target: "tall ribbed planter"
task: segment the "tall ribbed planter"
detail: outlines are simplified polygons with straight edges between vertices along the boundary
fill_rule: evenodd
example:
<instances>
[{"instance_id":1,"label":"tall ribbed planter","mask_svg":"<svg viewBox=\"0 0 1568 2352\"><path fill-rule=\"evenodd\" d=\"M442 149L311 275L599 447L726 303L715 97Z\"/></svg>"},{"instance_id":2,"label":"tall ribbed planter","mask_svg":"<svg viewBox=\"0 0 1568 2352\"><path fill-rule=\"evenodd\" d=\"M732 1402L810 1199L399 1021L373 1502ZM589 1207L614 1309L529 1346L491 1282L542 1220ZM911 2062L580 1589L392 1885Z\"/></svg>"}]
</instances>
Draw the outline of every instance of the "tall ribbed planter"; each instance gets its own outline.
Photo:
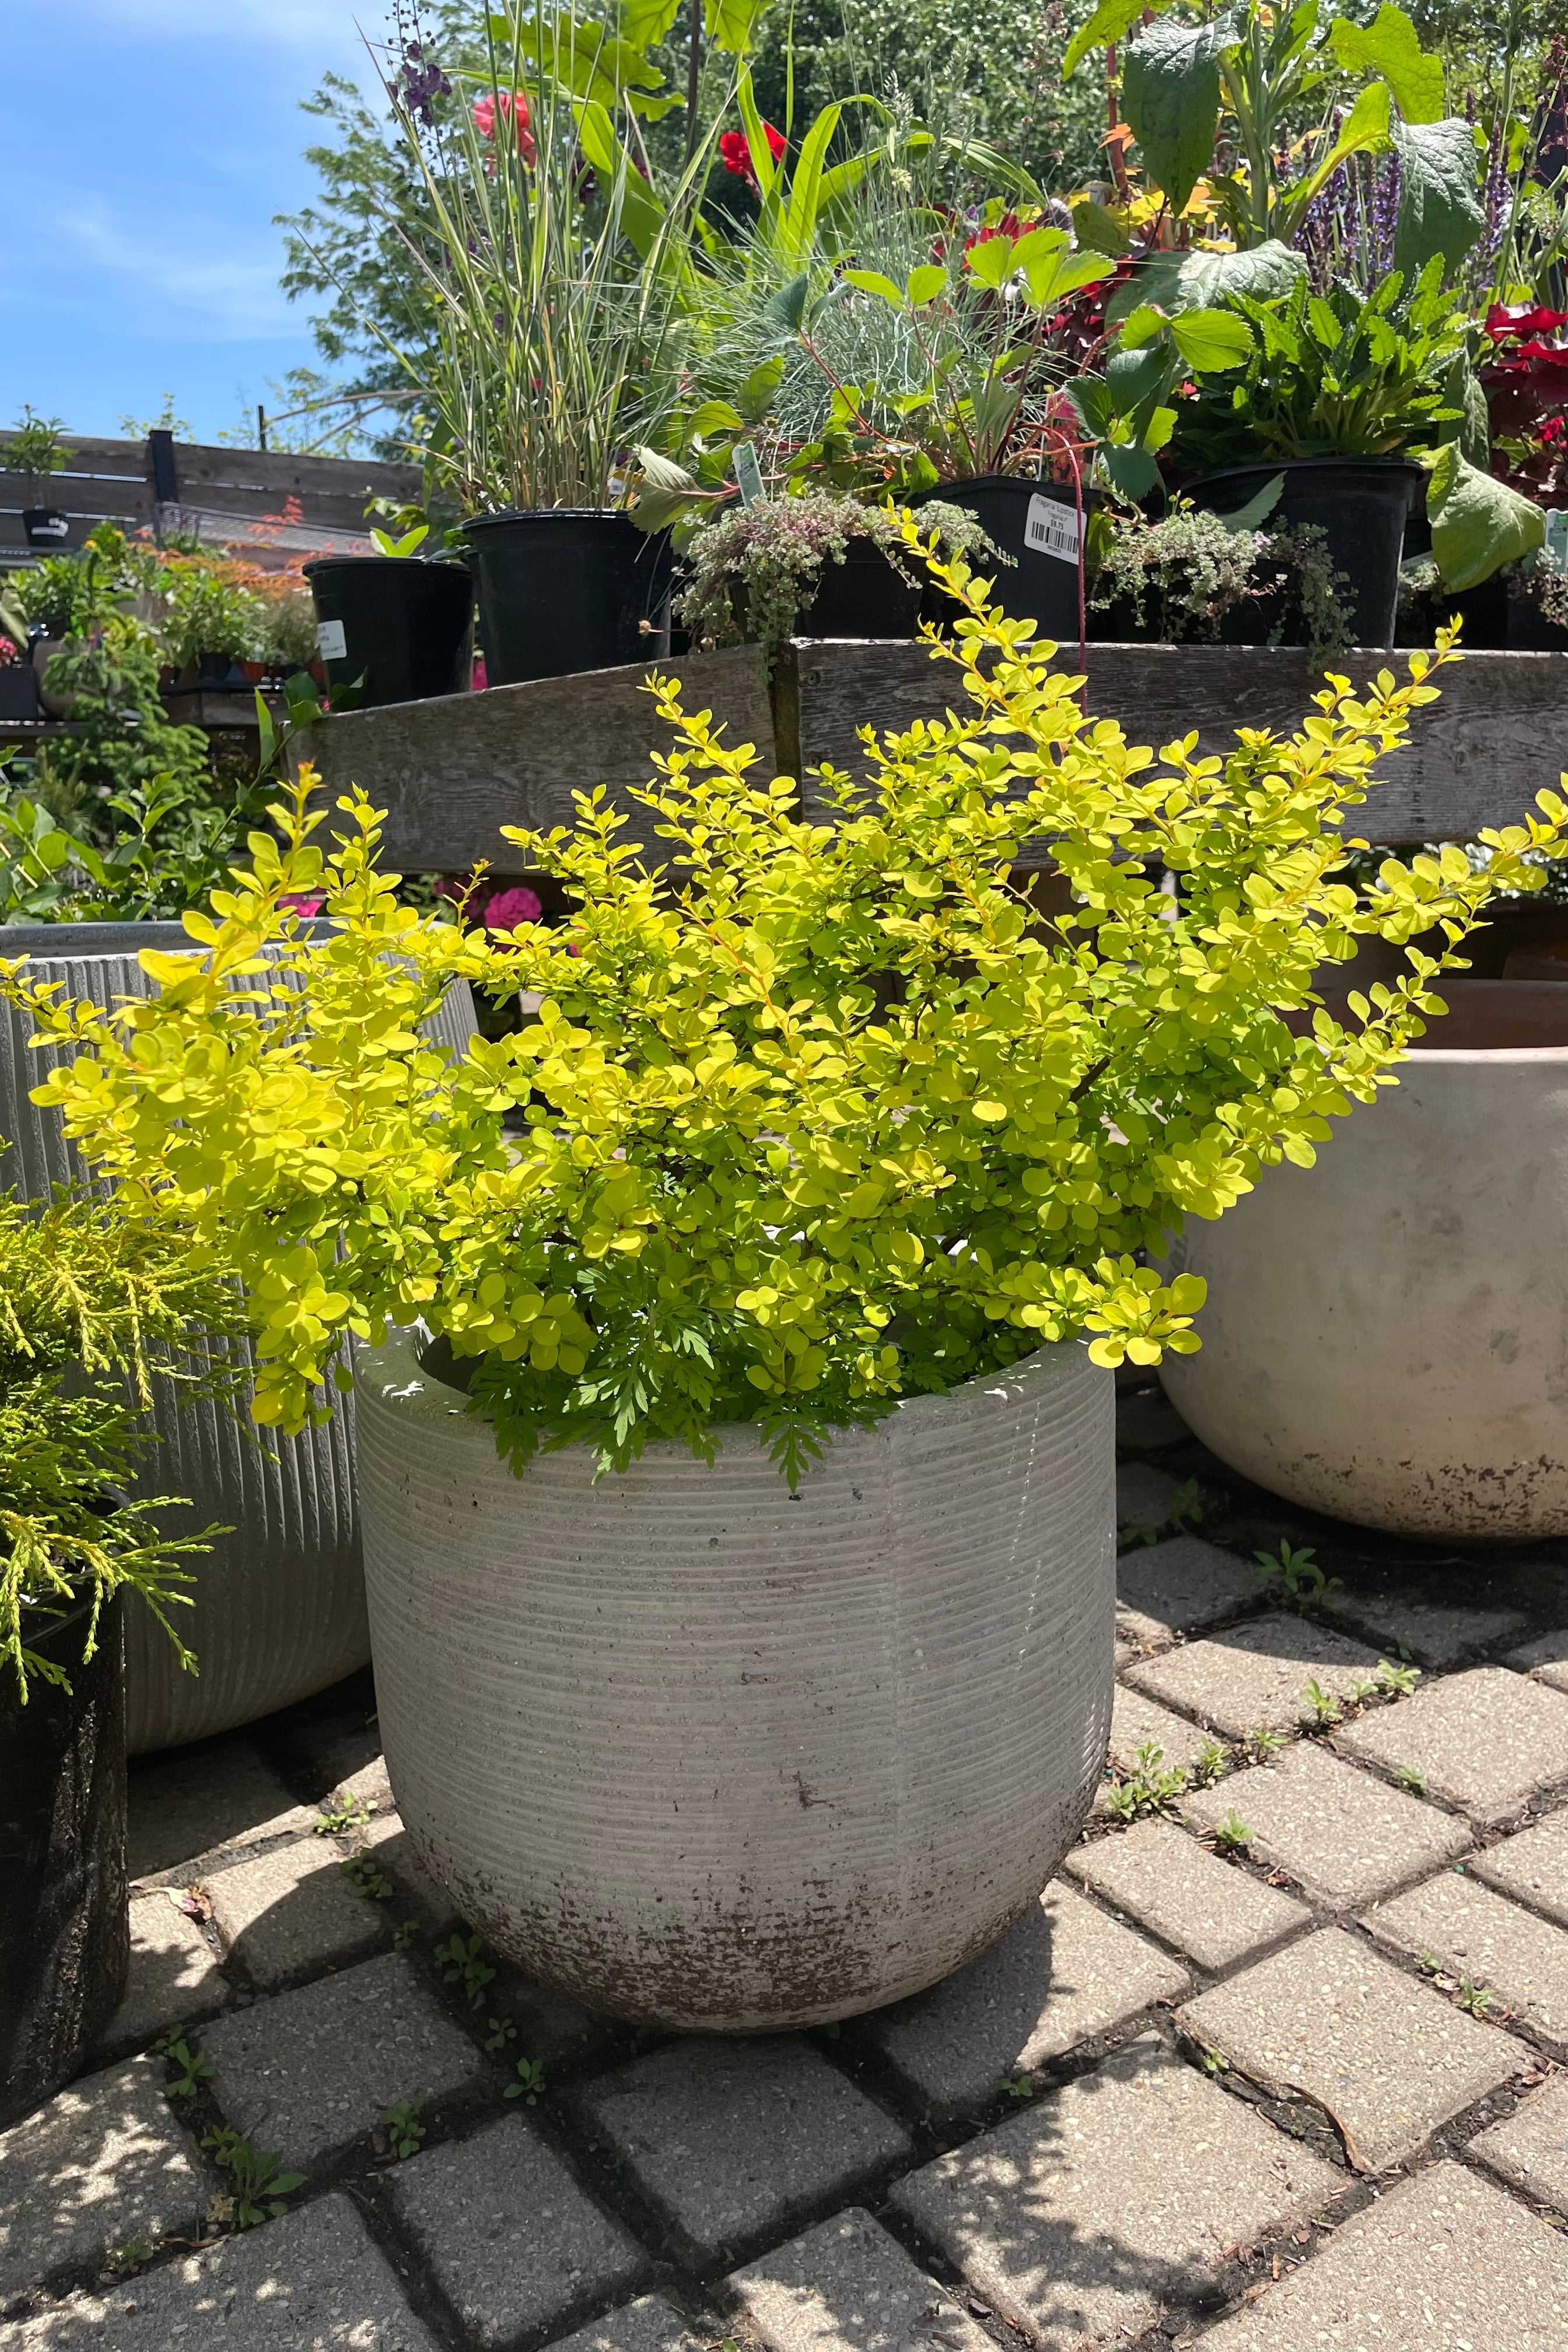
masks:
<instances>
[{"instance_id":1,"label":"tall ribbed planter","mask_svg":"<svg viewBox=\"0 0 1568 2352\"><path fill-rule=\"evenodd\" d=\"M257 1718L327 1686L366 1663L369 1653L355 1499L353 1411L339 1410L326 1426L289 1438L253 1431L241 1407L184 1402L176 1383L156 1382L153 1413L157 1443L144 1455L133 1492L189 1496L191 1506L160 1516L166 1535L192 1534L215 1522L233 1528L195 1562L195 1608L176 1612L180 1633L199 1658L199 1675L181 1673L166 1637L143 1610L126 1612L127 1745L131 1754L191 1742ZM180 923L21 927L0 932L0 953L26 955L31 977L61 982L64 995L108 1006L121 997L155 992L136 958L147 947L169 952L192 947ZM8 1004L0 1022L0 1132L12 1145L0 1158L0 1182L29 1199L47 1199L55 1182L79 1179L84 1171L64 1139L58 1113L31 1104L28 1092L62 1055L26 1048L34 1024ZM435 1028L444 1043L459 1052L473 1031L471 1001L465 986L450 992Z\"/></svg>"},{"instance_id":2,"label":"tall ribbed planter","mask_svg":"<svg viewBox=\"0 0 1568 2352\"><path fill-rule=\"evenodd\" d=\"M1184 1420L1215 1454L1272 1492L1351 1522L1417 1537L1506 1540L1568 1535L1568 987L1441 978L1436 985L1451 1009L1398 1068L1399 1082L1340 1122L1311 1169L1278 1166L1217 1223L1189 1218L1172 1259L1207 1281L1197 1354L1165 1358L1160 1377Z\"/></svg>"},{"instance_id":3,"label":"tall ribbed planter","mask_svg":"<svg viewBox=\"0 0 1568 2352\"><path fill-rule=\"evenodd\" d=\"M1111 1692L1114 1559L1113 1382L1066 1342L943 1397L911 1400L870 1429L841 1432L793 1497L750 1424L725 1428L711 1468L675 1444L654 1443L626 1474L599 1479L584 1448L539 1455L518 1479L461 1395L421 1370L410 1333L358 1356L358 1423L366 1570L381 1729L399 1807L417 1853L487 1941L529 1972L612 2014L667 2026L726 2032L806 2026L865 2011L929 1986L984 1948L1035 1901L1080 1828L1104 1766Z\"/></svg>"}]
</instances>

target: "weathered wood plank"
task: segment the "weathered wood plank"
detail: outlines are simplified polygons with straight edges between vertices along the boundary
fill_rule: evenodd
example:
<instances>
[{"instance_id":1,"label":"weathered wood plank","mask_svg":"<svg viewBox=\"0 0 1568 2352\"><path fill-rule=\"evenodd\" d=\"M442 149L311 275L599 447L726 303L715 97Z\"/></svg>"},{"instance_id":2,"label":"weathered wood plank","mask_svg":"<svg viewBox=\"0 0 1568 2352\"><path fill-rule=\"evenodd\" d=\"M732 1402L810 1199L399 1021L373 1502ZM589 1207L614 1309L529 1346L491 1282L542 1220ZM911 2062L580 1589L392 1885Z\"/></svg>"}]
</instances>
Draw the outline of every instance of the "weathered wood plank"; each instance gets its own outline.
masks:
<instances>
[{"instance_id":1,"label":"weathered wood plank","mask_svg":"<svg viewBox=\"0 0 1568 2352\"><path fill-rule=\"evenodd\" d=\"M374 495L416 496L422 478L418 467L363 458L337 458L217 446L176 443L173 451L181 499L191 499L194 492L247 489L278 498L291 493L304 499L315 495L361 496L361 504Z\"/></svg>"},{"instance_id":2,"label":"weathered wood plank","mask_svg":"<svg viewBox=\"0 0 1568 2352\"><path fill-rule=\"evenodd\" d=\"M1387 844L1471 838L1484 826L1520 821L1542 788L1556 789L1568 761L1568 655L1487 651L1471 654L1441 678L1442 698L1418 714L1409 748L1388 759L1356 824L1371 839ZM1131 741L1158 748L1195 730L1205 755L1230 751L1238 727L1293 730L1322 685L1322 668L1298 649L1091 645L1088 649L1089 709L1121 723ZM962 702L962 675L918 645L832 643L799 646L801 755L807 770L824 762L859 771L858 727L900 730ZM1403 655L1351 654L1335 666L1359 685L1385 667L1405 675ZM1064 648L1064 667L1076 667L1076 652Z\"/></svg>"},{"instance_id":3,"label":"weathered wood plank","mask_svg":"<svg viewBox=\"0 0 1568 2352\"><path fill-rule=\"evenodd\" d=\"M574 822L573 791L606 785L616 806L646 826L648 817L624 791L651 777L650 749L668 750L668 738L644 688L652 662L338 716L307 734L300 747L335 793L355 781L386 814L387 862L399 870L460 872L482 858L502 872L519 855L499 838L504 823L546 828ZM727 726L731 743L754 742L770 774L773 754L770 693L759 648L743 647L661 663L683 682L689 709L710 709ZM629 838L652 841L651 834L632 832Z\"/></svg>"}]
</instances>

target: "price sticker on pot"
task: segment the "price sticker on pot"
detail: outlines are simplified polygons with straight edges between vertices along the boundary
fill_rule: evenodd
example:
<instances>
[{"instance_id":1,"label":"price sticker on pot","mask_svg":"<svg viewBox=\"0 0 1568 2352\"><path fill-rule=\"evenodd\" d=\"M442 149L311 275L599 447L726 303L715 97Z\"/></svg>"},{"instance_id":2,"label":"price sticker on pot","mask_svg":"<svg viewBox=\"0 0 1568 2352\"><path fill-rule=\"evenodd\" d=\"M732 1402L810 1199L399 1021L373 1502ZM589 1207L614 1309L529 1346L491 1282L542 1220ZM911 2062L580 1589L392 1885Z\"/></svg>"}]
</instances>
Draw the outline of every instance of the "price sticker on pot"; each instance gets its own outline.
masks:
<instances>
[{"instance_id":1,"label":"price sticker on pot","mask_svg":"<svg viewBox=\"0 0 1568 2352\"><path fill-rule=\"evenodd\" d=\"M752 445L742 444L736 446L733 453L734 471L742 506L747 507L763 500L765 495L757 456Z\"/></svg>"},{"instance_id":2,"label":"price sticker on pot","mask_svg":"<svg viewBox=\"0 0 1568 2352\"><path fill-rule=\"evenodd\" d=\"M319 621L316 632L316 639L320 656L324 660L341 659L346 657L346 636L343 624L340 619Z\"/></svg>"},{"instance_id":3,"label":"price sticker on pot","mask_svg":"<svg viewBox=\"0 0 1568 2352\"><path fill-rule=\"evenodd\" d=\"M1035 493L1030 499L1026 529L1026 547L1079 566L1080 556L1079 520L1075 508Z\"/></svg>"}]
</instances>

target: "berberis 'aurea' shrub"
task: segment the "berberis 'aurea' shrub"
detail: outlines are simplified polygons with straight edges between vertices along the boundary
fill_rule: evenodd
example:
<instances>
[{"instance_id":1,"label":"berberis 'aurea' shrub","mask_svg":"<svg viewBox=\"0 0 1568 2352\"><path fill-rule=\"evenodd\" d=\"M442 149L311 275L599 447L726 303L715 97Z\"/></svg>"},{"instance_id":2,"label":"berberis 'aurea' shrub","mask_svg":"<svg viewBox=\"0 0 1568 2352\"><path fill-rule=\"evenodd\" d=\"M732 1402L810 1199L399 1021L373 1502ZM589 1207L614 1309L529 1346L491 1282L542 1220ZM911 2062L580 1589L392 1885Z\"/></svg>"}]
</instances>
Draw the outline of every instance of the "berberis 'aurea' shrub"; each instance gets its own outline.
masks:
<instances>
[{"instance_id":1,"label":"berberis 'aurea' shrub","mask_svg":"<svg viewBox=\"0 0 1568 2352\"><path fill-rule=\"evenodd\" d=\"M1439 1002L1428 984L1493 892L1537 879L1528 857L1568 850L1568 808L1543 794L1544 817L1493 835L1485 874L1455 850L1386 866L1370 902L1342 881L1342 819L1433 689L1426 656L1356 696L1334 679L1295 736L1245 732L1228 759L1131 747L1119 725L1086 717L1051 648L984 604L962 562L934 568L970 612L933 656L953 662L958 715L867 746L870 782L824 776L837 824L805 821L791 782L763 779L662 680L654 691L677 740L629 822L601 792L579 800L576 829L506 836L566 888L577 911L499 938L416 918L377 866L377 816L360 794L339 801L341 844L322 856L306 774L231 889L186 926L210 950L203 967L143 954L163 993L110 1014L57 1008L16 977L44 1033L86 1049L42 1087L96 1161L237 1263L261 1329L258 1414L291 1428L319 1411L342 1336L420 1317L474 1366L473 1392L512 1455L580 1436L619 1467L650 1437L678 1436L704 1452L716 1423L754 1418L791 1473L826 1429L1083 1332L1103 1365L1193 1349L1202 1284L1142 1264L1186 1213L1217 1215L1280 1158L1309 1164L1332 1114L1368 1098ZM1282 1015L1312 1003L1313 972L1372 932L1399 941L1437 925L1451 945L1338 1022L1320 1004L1297 1035ZM456 974L497 992L543 992L526 1025L450 1063L415 1032ZM1025 843L1044 840L1073 888L1074 912L1043 921L1008 877ZM322 895L339 935L307 943L279 902ZM271 1021L258 1021L234 992L237 974L270 994Z\"/></svg>"}]
</instances>

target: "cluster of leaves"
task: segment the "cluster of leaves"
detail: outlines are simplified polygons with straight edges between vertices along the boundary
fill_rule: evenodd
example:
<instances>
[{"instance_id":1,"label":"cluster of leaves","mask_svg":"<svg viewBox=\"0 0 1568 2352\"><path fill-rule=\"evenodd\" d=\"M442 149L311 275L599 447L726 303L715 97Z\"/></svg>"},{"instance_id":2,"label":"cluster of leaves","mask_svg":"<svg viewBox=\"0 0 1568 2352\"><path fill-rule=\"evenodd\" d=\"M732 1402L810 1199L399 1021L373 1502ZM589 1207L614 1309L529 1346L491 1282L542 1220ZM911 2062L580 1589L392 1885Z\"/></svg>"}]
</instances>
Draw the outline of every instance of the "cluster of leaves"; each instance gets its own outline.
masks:
<instances>
[{"instance_id":1,"label":"cluster of leaves","mask_svg":"<svg viewBox=\"0 0 1568 2352\"><path fill-rule=\"evenodd\" d=\"M843 564L854 540L878 547L902 576L913 583L898 512L890 507L869 508L845 498L810 492L736 509L699 533L689 553L676 614L696 641L720 646L759 641L771 651L788 640L816 589L825 564ZM937 533L944 546L971 559L999 554L973 515L944 501L931 501L921 511L921 527Z\"/></svg>"},{"instance_id":2,"label":"cluster of leaves","mask_svg":"<svg viewBox=\"0 0 1568 2352\"><path fill-rule=\"evenodd\" d=\"M280 2218L288 2211L287 2198L306 2183L303 2172L280 2170L281 2153L259 2150L230 2126L217 2126L205 2135L201 2144L228 2178L229 2194L215 2202L216 2218L230 2222L237 2231L259 2226L268 2220Z\"/></svg>"},{"instance_id":3,"label":"cluster of leaves","mask_svg":"<svg viewBox=\"0 0 1568 2352\"><path fill-rule=\"evenodd\" d=\"M0 1665L16 1678L25 1702L29 1677L66 1681L62 1668L34 1647L51 1622L90 1601L82 1650L84 1662L95 1653L102 1608L119 1589L133 1591L169 1633L184 1665L195 1666L166 1613L173 1605L188 1605L193 1577L179 1562L207 1549L205 1537L165 1542L159 1534L156 1513L175 1497L130 1499L122 1493L141 1449L140 1412L159 1373L222 1391L233 1388L237 1371L221 1341L243 1329L243 1314L233 1286L213 1269L195 1270L178 1230L129 1214L116 1202L63 1199L44 1211L0 1196ZM195 1368L184 1354L193 1317L211 1334L209 1360Z\"/></svg>"},{"instance_id":4,"label":"cluster of leaves","mask_svg":"<svg viewBox=\"0 0 1568 2352\"><path fill-rule=\"evenodd\" d=\"M753 782L754 756L656 688L677 746L633 797L661 855L638 848L604 792L580 796L575 828L506 831L524 864L556 878L574 912L498 935L419 920L379 867L377 815L359 793L340 801L335 845L323 856L308 769L211 916L185 918L205 958L143 957L162 992L106 1013L58 1005L18 972L5 984L64 1056L38 1091L101 1171L242 1275L259 1335L256 1415L290 1430L321 1414L343 1337L418 1318L475 1365L472 1391L510 1455L583 1439L616 1468L658 1437L710 1454L718 1423L752 1418L792 1475L826 1431L1080 1333L1101 1365L1194 1349L1203 1284L1148 1265L1184 1215L1217 1216L1282 1158L1309 1165L1334 1115L1371 1097L1440 1002L1433 984L1499 889L1529 889L1568 839L1568 807L1550 794L1525 824L1488 834L1485 872L1458 851L1385 863L1369 897L1344 884L1345 820L1434 688L1426 655L1358 694L1333 679L1294 735L1248 730L1226 758L1197 756L1195 736L1152 751L1088 714L1047 648L980 603L963 561L931 567L964 615L931 653L954 669L955 714L864 745L868 781L825 770L815 786L837 821L805 816L790 781ZM451 1062L416 1033L456 975L497 996L538 993L525 1025ZM1431 930L1447 943L1335 1020L1313 994L1314 975L1371 934L1403 943ZM1010 878L1025 841L1045 838L1071 889L1071 911L1045 921ZM302 938L288 902L323 896L334 936Z\"/></svg>"},{"instance_id":5,"label":"cluster of leaves","mask_svg":"<svg viewBox=\"0 0 1568 2352\"><path fill-rule=\"evenodd\" d=\"M1288 623L1297 621L1313 660L1335 658L1347 649L1352 638L1340 592L1343 580L1330 560L1323 532L1310 525L1271 532L1252 524L1249 512L1219 516L1178 500L1157 523L1106 512L1093 518L1089 540L1093 582L1088 603L1100 613L1121 606L1122 625L1151 632L1162 642L1219 641L1226 618L1250 606L1267 612L1270 642L1282 642ZM1279 476L1257 504L1277 503Z\"/></svg>"}]
</instances>

